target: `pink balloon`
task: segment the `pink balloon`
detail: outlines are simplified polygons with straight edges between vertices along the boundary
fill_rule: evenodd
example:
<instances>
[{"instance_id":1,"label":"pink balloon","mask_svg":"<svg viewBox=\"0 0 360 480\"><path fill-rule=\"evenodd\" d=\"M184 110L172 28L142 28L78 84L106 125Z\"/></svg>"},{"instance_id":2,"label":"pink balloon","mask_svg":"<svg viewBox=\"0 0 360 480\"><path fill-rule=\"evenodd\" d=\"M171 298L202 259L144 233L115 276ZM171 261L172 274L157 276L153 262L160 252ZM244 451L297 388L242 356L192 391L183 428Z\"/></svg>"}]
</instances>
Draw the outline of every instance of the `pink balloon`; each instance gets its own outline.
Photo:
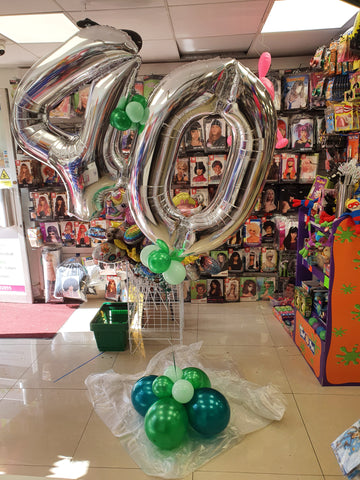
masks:
<instances>
[{"instance_id":1,"label":"pink balloon","mask_svg":"<svg viewBox=\"0 0 360 480\"><path fill-rule=\"evenodd\" d=\"M227 145L230 147L232 144L232 137L230 134L227 138Z\"/></svg>"},{"instance_id":2,"label":"pink balloon","mask_svg":"<svg viewBox=\"0 0 360 480\"><path fill-rule=\"evenodd\" d=\"M274 99L274 95L275 95L273 83L267 78L265 77L260 77L261 82L263 83L265 87L268 91L272 99L273 101Z\"/></svg>"},{"instance_id":3,"label":"pink balloon","mask_svg":"<svg viewBox=\"0 0 360 480\"><path fill-rule=\"evenodd\" d=\"M271 54L268 52L263 52L260 57L258 63L258 74L259 78L265 77L268 72L270 68L271 62Z\"/></svg>"}]
</instances>

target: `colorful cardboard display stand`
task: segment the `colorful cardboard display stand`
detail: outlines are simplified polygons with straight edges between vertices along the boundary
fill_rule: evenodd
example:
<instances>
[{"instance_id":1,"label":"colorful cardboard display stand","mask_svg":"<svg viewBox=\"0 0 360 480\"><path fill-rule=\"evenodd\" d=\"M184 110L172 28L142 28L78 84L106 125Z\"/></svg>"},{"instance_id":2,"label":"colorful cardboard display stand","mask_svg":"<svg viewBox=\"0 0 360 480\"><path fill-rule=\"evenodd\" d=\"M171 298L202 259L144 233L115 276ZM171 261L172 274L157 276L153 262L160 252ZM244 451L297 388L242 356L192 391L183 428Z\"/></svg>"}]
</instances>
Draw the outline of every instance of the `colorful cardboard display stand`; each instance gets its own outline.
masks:
<instances>
[{"instance_id":1,"label":"colorful cardboard display stand","mask_svg":"<svg viewBox=\"0 0 360 480\"><path fill-rule=\"evenodd\" d=\"M309 265L298 252L296 285L301 285L302 280L310 280L314 277L329 289L328 296L328 306L326 324L322 324L326 329L325 341L321 340L319 336L306 319L296 309L294 340L300 351L322 385L360 385L360 237L355 232L354 222L348 217L337 219L334 223L330 234L332 251L329 276L325 275L321 269L314 265ZM301 249L308 234L308 227L305 220L306 214L306 209L301 208L299 212L299 238L298 251ZM312 228L321 229L316 224Z\"/></svg>"}]
</instances>

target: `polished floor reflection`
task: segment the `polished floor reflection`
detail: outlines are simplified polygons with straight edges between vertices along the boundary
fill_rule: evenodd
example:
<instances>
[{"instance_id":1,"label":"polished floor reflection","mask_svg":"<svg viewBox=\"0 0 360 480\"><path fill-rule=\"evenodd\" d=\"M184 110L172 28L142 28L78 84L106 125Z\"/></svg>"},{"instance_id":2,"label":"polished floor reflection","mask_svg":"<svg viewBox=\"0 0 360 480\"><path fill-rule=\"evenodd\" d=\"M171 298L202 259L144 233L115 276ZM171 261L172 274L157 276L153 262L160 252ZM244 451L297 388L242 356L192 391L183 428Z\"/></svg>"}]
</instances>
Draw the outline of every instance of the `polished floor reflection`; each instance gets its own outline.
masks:
<instances>
[{"instance_id":1,"label":"polished floor reflection","mask_svg":"<svg viewBox=\"0 0 360 480\"><path fill-rule=\"evenodd\" d=\"M53 340L0 339L0 475L4 478L12 475L71 479L110 480L130 478L136 480L151 478L144 474L93 410L84 381L90 373L100 373L111 369L120 373L140 373L154 354L168 345L145 341L145 356L139 351L132 354L128 351L99 353L89 325L101 302L85 303L75 312ZM212 460L186 478L196 480L332 480L344 478L330 447L330 443L360 417L360 387L322 387L284 329L274 317L267 302L218 305L185 305L185 320L184 343L189 344L203 340L202 350L210 359L229 357L246 380L261 385L274 384L284 393L287 403L285 416L282 420L249 435L235 447Z\"/></svg>"}]
</instances>

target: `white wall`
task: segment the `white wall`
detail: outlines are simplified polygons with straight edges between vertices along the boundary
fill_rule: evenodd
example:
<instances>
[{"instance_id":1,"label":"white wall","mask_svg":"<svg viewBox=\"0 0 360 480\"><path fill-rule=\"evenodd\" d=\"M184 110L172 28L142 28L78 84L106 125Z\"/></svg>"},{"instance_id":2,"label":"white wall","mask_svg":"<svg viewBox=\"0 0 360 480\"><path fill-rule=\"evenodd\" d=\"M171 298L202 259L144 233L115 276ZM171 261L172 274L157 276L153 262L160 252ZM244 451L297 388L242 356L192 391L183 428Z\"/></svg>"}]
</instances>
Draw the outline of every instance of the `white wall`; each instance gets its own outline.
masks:
<instances>
[{"instance_id":1,"label":"white wall","mask_svg":"<svg viewBox=\"0 0 360 480\"><path fill-rule=\"evenodd\" d=\"M308 68L311 57L303 56L300 57L291 57L273 58L271 68L273 70L283 70L293 68L293 69L300 68ZM167 74L176 68L184 64L180 62L175 62L173 63L155 63L143 64L140 69L139 74L141 76L155 74ZM0 69L0 88L8 88L11 92L10 80L21 79L27 70L26 68ZM249 68L254 72L257 73L258 58L254 59L241 59L240 62L245 66Z\"/></svg>"}]
</instances>

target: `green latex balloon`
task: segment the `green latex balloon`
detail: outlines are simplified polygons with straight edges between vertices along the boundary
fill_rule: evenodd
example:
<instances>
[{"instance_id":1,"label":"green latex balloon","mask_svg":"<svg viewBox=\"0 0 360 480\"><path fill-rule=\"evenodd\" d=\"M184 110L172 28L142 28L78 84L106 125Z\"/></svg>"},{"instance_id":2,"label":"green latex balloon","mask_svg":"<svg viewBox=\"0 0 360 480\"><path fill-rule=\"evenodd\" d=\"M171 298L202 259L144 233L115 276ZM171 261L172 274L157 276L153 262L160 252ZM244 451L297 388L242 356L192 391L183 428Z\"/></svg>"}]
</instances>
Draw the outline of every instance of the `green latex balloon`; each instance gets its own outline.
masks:
<instances>
[{"instance_id":1,"label":"green latex balloon","mask_svg":"<svg viewBox=\"0 0 360 480\"><path fill-rule=\"evenodd\" d=\"M172 391L172 390L174 383L169 377L162 375L163 376L158 376L152 385L152 390L155 396L159 398L171 397Z\"/></svg>"},{"instance_id":2,"label":"green latex balloon","mask_svg":"<svg viewBox=\"0 0 360 480\"><path fill-rule=\"evenodd\" d=\"M174 399L178 402L182 404L188 403L192 398L194 394L194 388L190 382L186 380L182 379L176 381L173 385L172 390L172 395Z\"/></svg>"},{"instance_id":3,"label":"green latex balloon","mask_svg":"<svg viewBox=\"0 0 360 480\"><path fill-rule=\"evenodd\" d=\"M188 420L186 411L183 405L180 404L170 397L166 397L158 400L150 407L145 416L145 420L144 425L146 434L150 441L162 450L171 450L180 446L184 439L187 432L188 424Z\"/></svg>"},{"instance_id":4,"label":"green latex balloon","mask_svg":"<svg viewBox=\"0 0 360 480\"><path fill-rule=\"evenodd\" d=\"M132 122L139 122L142 118L144 114L144 108L140 103L131 101L127 105L125 109L125 111L128 116Z\"/></svg>"},{"instance_id":5,"label":"green latex balloon","mask_svg":"<svg viewBox=\"0 0 360 480\"><path fill-rule=\"evenodd\" d=\"M144 109L144 113L142 119L140 120L140 124L145 124L149 117L150 111L148 107L145 107Z\"/></svg>"},{"instance_id":6,"label":"green latex balloon","mask_svg":"<svg viewBox=\"0 0 360 480\"><path fill-rule=\"evenodd\" d=\"M121 110L125 110L125 109L128 99L127 97L121 97L118 103L117 108L120 108Z\"/></svg>"},{"instance_id":7,"label":"green latex balloon","mask_svg":"<svg viewBox=\"0 0 360 480\"><path fill-rule=\"evenodd\" d=\"M225 429L229 422L230 418L230 407L225 397L217 390L210 388L201 388L195 390L194 396L186 406L186 408L190 425L199 433L209 437L218 434Z\"/></svg>"},{"instance_id":8,"label":"green latex balloon","mask_svg":"<svg viewBox=\"0 0 360 480\"><path fill-rule=\"evenodd\" d=\"M146 125L138 124L138 132L139 134L144 130L145 126Z\"/></svg>"},{"instance_id":9,"label":"green latex balloon","mask_svg":"<svg viewBox=\"0 0 360 480\"><path fill-rule=\"evenodd\" d=\"M121 109L117 108L112 111L110 118L110 124L115 128L121 131L123 131L128 130L131 124L131 121L127 114Z\"/></svg>"},{"instance_id":10,"label":"green latex balloon","mask_svg":"<svg viewBox=\"0 0 360 480\"><path fill-rule=\"evenodd\" d=\"M149 268L153 273L155 273L159 274L164 272L169 268L171 261L170 257L167 253L160 250L156 251L151 252L147 259Z\"/></svg>"},{"instance_id":11,"label":"green latex balloon","mask_svg":"<svg viewBox=\"0 0 360 480\"><path fill-rule=\"evenodd\" d=\"M147 99L143 96L139 94L135 94L131 99L132 102L136 102L142 105L143 108L147 107Z\"/></svg>"},{"instance_id":12,"label":"green latex balloon","mask_svg":"<svg viewBox=\"0 0 360 480\"><path fill-rule=\"evenodd\" d=\"M166 253L169 253L169 248L165 241L161 240L162 239L158 239L157 238L156 243L159 247L160 249Z\"/></svg>"},{"instance_id":13,"label":"green latex balloon","mask_svg":"<svg viewBox=\"0 0 360 480\"><path fill-rule=\"evenodd\" d=\"M185 279L186 275L186 271L185 268L181 262L174 260L172 260L169 267L166 271L163 272L163 277L168 284L175 285L179 284Z\"/></svg>"},{"instance_id":14,"label":"green latex balloon","mask_svg":"<svg viewBox=\"0 0 360 480\"><path fill-rule=\"evenodd\" d=\"M191 383L195 390L196 389L205 387L209 388L212 386L209 379L206 373L200 369L195 367L188 367L184 369L183 370L183 378Z\"/></svg>"},{"instance_id":15,"label":"green latex balloon","mask_svg":"<svg viewBox=\"0 0 360 480\"><path fill-rule=\"evenodd\" d=\"M159 247L155 245L148 245L141 250L140 255L140 259L143 264L147 267L149 267L148 262L148 258L150 254L154 251L158 251L159 249Z\"/></svg>"}]
</instances>

